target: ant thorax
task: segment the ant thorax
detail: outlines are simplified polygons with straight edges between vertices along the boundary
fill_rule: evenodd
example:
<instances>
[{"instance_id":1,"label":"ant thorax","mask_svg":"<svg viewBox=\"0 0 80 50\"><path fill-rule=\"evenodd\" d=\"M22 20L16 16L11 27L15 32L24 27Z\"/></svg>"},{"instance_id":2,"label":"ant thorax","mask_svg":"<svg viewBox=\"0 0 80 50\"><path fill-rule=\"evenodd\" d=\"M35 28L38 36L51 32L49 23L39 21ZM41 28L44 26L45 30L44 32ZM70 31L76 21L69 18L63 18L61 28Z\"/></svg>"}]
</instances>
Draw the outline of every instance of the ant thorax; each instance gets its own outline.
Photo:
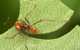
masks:
<instances>
[{"instance_id":1,"label":"ant thorax","mask_svg":"<svg viewBox=\"0 0 80 50\"><path fill-rule=\"evenodd\" d=\"M31 27L31 26L24 23L21 23L19 24L21 28L30 29Z\"/></svg>"}]
</instances>

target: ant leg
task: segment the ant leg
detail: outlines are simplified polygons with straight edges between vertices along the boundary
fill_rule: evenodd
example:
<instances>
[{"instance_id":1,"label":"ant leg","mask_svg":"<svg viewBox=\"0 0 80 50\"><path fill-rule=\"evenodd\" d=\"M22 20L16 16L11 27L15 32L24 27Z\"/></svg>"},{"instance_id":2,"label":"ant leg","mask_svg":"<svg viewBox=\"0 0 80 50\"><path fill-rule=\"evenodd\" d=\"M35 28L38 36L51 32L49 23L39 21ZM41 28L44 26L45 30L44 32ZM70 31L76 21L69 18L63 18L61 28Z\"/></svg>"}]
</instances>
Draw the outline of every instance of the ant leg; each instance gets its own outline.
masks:
<instances>
[{"instance_id":1,"label":"ant leg","mask_svg":"<svg viewBox=\"0 0 80 50\"><path fill-rule=\"evenodd\" d=\"M26 36L25 46L27 50L28 50L27 46L26 45L28 37L29 31L28 29L27 38Z\"/></svg>"},{"instance_id":2,"label":"ant leg","mask_svg":"<svg viewBox=\"0 0 80 50\"><path fill-rule=\"evenodd\" d=\"M12 37L4 37L7 38L11 38L12 39L17 35L23 32L20 32L18 33Z\"/></svg>"},{"instance_id":3,"label":"ant leg","mask_svg":"<svg viewBox=\"0 0 80 50\"><path fill-rule=\"evenodd\" d=\"M42 21L55 21L53 22L60 21L65 21L69 22L69 20L53 20L43 19L39 21L34 23L35 24L30 25L32 26Z\"/></svg>"},{"instance_id":4,"label":"ant leg","mask_svg":"<svg viewBox=\"0 0 80 50\"><path fill-rule=\"evenodd\" d=\"M26 24L26 22L25 22L20 19L17 20L20 21Z\"/></svg>"},{"instance_id":5,"label":"ant leg","mask_svg":"<svg viewBox=\"0 0 80 50\"><path fill-rule=\"evenodd\" d=\"M9 19L12 24L13 24L13 23L9 17L8 16L7 22L3 24L6 25L8 21Z\"/></svg>"},{"instance_id":6,"label":"ant leg","mask_svg":"<svg viewBox=\"0 0 80 50\"><path fill-rule=\"evenodd\" d=\"M22 35L21 32L20 35Z\"/></svg>"},{"instance_id":7,"label":"ant leg","mask_svg":"<svg viewBox=\"0 0 80 50\"><path fill-rule=\"evenodd\" d=\"M25 19L28 23L29 25L29 22L26 17L32 12L36 5L37 4L35 4L31 11L25 16Z\"/></svg>"},{"instance_id":8,"label":"ant leg","mask_svg":"<svg viewBox=\"0 0 80 50\"><path fill-rule=\"evenodd\" d=\"M20 35L22 35L21 32ZM18 32L19 32L19 31L18 30Z\"/></svg>"}]
</instances>

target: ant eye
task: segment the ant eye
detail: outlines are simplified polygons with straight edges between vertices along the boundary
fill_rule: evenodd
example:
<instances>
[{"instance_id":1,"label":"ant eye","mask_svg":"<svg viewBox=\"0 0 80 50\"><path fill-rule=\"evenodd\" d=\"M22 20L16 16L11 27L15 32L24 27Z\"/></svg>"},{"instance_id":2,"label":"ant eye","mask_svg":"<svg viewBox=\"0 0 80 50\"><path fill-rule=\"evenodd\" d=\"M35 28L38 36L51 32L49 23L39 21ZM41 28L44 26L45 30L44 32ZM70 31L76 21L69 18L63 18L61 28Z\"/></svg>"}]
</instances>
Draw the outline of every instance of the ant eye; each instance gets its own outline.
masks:
<instances>
[{"instance_id":1,"label":"ant eye","mask_svg":"<svg viewBox=\"0 0 80 50\"><path fill-rule=\"evenodd\" d=\"M32 28L31 31L34 35L35 34L37 30L36 28Z\"/></svg>"}]
</instances>

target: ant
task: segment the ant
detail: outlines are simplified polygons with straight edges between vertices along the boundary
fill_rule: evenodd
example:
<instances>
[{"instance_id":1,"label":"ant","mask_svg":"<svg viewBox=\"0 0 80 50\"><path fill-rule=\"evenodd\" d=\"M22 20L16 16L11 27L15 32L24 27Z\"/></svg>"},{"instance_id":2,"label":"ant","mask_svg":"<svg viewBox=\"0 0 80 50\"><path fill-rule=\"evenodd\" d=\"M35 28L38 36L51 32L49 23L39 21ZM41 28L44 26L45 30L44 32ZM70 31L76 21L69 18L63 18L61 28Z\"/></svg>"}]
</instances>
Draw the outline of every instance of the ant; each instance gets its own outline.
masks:
<instances>
[{"instance_id":1,"label":"ant","mask_svg":"<svg viewBox=\"0 0 80 50\"><path fill-rule=\"evenodd\" d=\"M26 36L25 46L27 50L28 50L27 46L26 45L28 37L28 36L30 29L32 33L35 34L37 30L36 28L32 28L32 26L42 21L55 21L53 22L58 21L65 21L70 22L67 20L53 20L43 19L38 21L31 25L30 26L29 22L26 17L32 12L36 5L37 4L35 4L30 12L24 17L25 19L28 23L28 24L20 19L17 20L19 21L15 22L15 26L16 30L20 31L19 30L21 31L12 37L6 37L4 38L9 38L13 39L16 35L20 34L21 35L20 33L24 32L27 28L28 29L27 38ZM6 23L4 23L4 25L7 24L7 23L9 19L12 24L11 18L10 20L9 16ZM17 22L20 21L23 23L21 23Z\"/></svg>"}]
</instances>

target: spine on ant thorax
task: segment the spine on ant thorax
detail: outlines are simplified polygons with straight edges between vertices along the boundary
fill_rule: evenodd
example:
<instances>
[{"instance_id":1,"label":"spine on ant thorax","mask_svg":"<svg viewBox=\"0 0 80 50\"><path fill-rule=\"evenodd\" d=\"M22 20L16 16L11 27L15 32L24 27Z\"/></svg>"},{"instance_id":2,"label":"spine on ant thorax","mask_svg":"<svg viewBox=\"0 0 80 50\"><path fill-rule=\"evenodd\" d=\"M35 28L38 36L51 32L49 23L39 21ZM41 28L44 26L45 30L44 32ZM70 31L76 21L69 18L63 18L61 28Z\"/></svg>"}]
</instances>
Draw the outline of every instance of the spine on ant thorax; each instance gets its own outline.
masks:
<instances>
[{"instance_id":1,"label":"spine on ant thorax","mask_svg":"<svg viewBox=\"0 0 80 50\"><path fill-rule=\"evenodd\" d=\"M20 27L24 27L27 28L27 25L22 23L21 22Z\"/></svg>"}]
</instances>

